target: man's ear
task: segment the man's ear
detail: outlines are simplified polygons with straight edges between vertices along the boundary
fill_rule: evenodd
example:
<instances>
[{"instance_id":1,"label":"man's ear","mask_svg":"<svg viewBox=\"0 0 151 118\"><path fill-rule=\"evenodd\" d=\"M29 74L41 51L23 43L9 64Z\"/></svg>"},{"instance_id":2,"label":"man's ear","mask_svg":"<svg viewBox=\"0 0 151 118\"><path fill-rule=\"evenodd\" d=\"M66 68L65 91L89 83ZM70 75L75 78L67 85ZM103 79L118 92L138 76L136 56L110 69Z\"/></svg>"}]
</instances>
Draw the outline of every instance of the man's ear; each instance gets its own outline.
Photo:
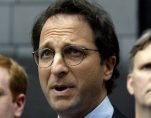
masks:
<instances>
[{"instance_id":1,"label":"man's ear","mask_svg":"<svg viewBox=\"0 0 151 118\"><path fill-rule=\"evenodd\" d=\"M16 98L14 105L15 103L15 118L20 118L22 114L25 104L26 99L25 94L19 94Z\"/></svg>"},{"instance_id":2,"label":"man's ear","mask_svg":"<svg viewBox=\"0 0 151 118\"><path fill-rule=\"evenodd\" d=\"M134 79L132 74L129 74L127 77L127 89L130 95L133 95L134 93L133 78Z\"/></svg>"},{"instance_id":3,"label":"man's ear","mask_svg":"<svg viewBox=\"0 0 151 118\"><path fill-rule=\"evenodd\" d=\"M104 72L104 80L109 80L111 77L116 63L116 57L114 56L112 56L106 60L105 61L104 67L105 65Z\"/></svg>"}]
</instances>

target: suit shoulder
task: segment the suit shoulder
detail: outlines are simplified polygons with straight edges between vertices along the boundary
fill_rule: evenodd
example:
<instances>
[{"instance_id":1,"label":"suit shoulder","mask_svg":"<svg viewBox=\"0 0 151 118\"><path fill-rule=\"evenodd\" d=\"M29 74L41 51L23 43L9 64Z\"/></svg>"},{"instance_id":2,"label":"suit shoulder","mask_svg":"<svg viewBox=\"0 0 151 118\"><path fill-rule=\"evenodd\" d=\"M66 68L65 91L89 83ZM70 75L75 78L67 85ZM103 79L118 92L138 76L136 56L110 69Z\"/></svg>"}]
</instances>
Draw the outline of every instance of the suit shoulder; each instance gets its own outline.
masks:
<instances>
[{"instance_id":1,"label":"suit shoulder","mask_svg":"<svg viewBox=\"0 0 151 118\"><path fill-rule=\"evenodd\" d=\"M114 105L114 110L112 118L128 118L123 114L122 114Z\"/></svg>"}]
</instances>

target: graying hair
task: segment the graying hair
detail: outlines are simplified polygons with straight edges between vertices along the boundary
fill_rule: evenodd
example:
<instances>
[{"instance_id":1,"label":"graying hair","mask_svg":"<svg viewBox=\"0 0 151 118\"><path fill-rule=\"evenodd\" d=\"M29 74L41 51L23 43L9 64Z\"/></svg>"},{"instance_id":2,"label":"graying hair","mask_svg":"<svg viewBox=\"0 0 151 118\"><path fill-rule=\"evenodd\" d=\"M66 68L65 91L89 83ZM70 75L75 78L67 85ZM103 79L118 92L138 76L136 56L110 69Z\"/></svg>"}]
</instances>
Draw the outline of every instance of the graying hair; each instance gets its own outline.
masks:
<instances>
[{"instance_id":1,"label":"graying hair","mask_svg":"<svg viewBox=\"0 0 151 118\"><path fill-rule=\"evenodd\" d=\"M147 29L149 30L146 30L136 42L132 48L130 52L130 61L129 72L132 72L134 64L134 58L137 53L141 50L142 50L148 46L150 43L151 45L151 29Z\"/></svg>"}]
</instances>

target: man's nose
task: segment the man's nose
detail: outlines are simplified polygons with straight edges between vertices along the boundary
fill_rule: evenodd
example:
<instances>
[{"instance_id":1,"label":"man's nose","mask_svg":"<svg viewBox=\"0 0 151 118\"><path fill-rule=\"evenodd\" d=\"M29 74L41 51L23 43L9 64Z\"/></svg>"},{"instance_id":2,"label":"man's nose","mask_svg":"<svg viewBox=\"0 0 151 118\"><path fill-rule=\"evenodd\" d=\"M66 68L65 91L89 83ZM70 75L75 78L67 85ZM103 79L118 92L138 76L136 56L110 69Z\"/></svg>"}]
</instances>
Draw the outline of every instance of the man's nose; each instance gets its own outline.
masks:
<instances>
[{"instance_id":1,"label":"man's nose","mask_svg":"<svg viewBox=\"0 0 151 118\"><path fill-rule=\"evenodd\" d=\"M62 55L58 53L59 54L55 54L52 65L51 66L51 74L54 74L55 76L62 77L66 75L68 73L69 69L67 65L64 60Z\"/></svg>"}]
</instances>

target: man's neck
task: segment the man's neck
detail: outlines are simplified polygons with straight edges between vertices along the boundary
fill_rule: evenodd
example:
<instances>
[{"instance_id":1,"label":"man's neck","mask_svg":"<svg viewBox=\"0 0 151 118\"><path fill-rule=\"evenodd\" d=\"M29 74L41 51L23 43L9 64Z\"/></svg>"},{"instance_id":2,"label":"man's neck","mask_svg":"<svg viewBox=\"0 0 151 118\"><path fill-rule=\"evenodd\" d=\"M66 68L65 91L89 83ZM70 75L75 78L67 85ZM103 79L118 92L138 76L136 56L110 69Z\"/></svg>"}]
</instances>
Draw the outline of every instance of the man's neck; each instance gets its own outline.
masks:
<instances>
[{"instance_id":1,"label":"man's neck","mask_svg":"<svg viewBox=\"0 0 151 118\"><path fill-rule=\"evenodd\" d=\"M135 113L135 118L151 118L151 107L146 107L136 106Z\"/></svg>"},{"instance_id":2,"label":"man's neck","mask_svg":"<svg viewBox=\"0 0 151 118\"><path fill-rule=\"evenodd\" d=\"M113 113L113 107L110 102L108 97L107 96L103 99L103 103L101 100L101 103L96 106L95 107L94 109L89 111L90 112L86 112L86 114L83 114L85 112L81 112L82 114L72 114L68 115L70 114L67 115L63 114L59 114L58 118L85 118L83 117L89 118L89 117L93 118L95 115L95 118L99 116L99 117L102 116L100 117L104 116L108 116L111 115L112 117ZM105 107L108 106L107 108ZM105 113L104 111L105 109Z\"/></svg>"}]
</instances>

